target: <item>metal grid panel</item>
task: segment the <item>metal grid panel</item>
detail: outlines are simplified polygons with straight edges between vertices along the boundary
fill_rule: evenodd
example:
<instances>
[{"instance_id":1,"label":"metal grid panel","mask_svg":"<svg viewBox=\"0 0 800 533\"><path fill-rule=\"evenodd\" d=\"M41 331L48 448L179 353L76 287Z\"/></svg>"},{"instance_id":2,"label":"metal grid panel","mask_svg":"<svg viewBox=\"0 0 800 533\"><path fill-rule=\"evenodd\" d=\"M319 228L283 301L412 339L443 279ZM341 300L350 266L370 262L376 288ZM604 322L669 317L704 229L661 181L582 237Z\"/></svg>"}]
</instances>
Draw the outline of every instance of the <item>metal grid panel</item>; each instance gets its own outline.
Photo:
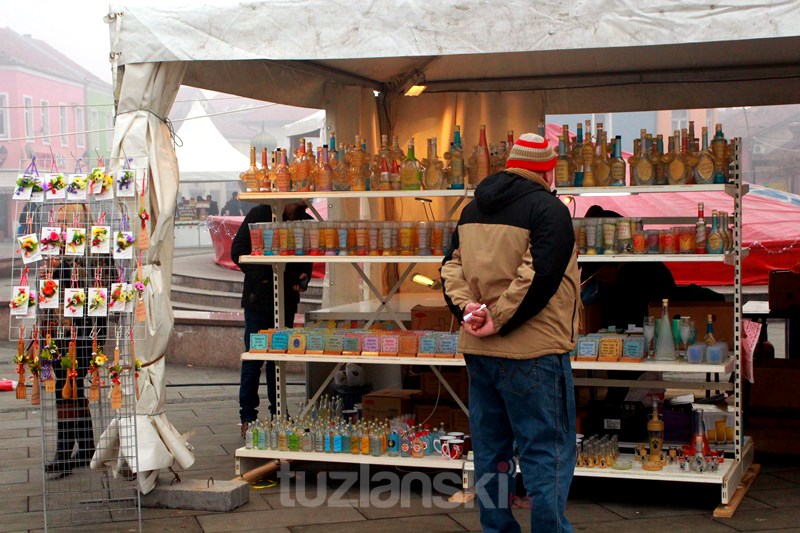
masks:
<instances>
[{"instance_id":1,"label":"metal grid panel","mask_svg":"<svg viewBox=\"0 0 800 533\"><path fill-rule=\"evenodd\" d=\"M113 161L105 173L113 179L104 188L114 191L107 196L55 195L46 190L41 201L26 198L15 200L20 251L12 257L12 284L30 287L29 301L36 301L24 316L11 316L8 338L16 340L26 355L24 367L26 401L38 402L40 409L44 516L46 528L135 520L141 530L139 493L134 474L137 465L136 386L133 351L134 340L144 338L144 325L135 321L137 293L132 286L137 277L138 235L141 225L138 215L141 188L148 178L148 160L143 157L126 165L128 189L121 194L124 160ZM35 236L36 248L25 257L24 236ZM74 182L74 175L88 176L92 170L61 173L66 183ZM51 346L52 365L41 357L43 347ZM74 354L73 370L61 367L61 360L70 361L70 352ZM108 358L102 366L91 367L101 352ZM19 173L37 174L24 160ZM105 237L95 240L95 228L106 226ZM50 172L37 172L48 183ZM50 243L53 232L59 236L57 244ZM114 294L114 284L127 284ZM118 236L127 244L119 247ZM75 294L82 289L83 301ZM115 375L110 369L118 362ZM19 283L27 275L28 284ZM72 239L83 231L83 238Z\"/></svg>"}]
</instances>

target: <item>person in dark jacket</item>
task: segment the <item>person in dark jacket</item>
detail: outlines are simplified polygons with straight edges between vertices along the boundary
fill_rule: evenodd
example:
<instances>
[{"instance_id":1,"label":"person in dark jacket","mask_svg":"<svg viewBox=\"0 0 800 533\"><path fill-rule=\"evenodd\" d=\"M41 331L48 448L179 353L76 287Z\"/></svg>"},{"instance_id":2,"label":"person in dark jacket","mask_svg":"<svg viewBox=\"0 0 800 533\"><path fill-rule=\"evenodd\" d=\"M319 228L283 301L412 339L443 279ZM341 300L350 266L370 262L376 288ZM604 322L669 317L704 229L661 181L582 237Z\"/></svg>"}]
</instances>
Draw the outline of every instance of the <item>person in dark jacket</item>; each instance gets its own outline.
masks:
<instances>
[{"instance_id":1,"label":"person in dark jacket","mask_svg":"<svg viewBox=\"0 0 800 533\"><path fill-rule=\"evenodd\" d=\"M244 342L246 351L250 350L250 334L275 327L273 300L273 270L271 265L256 265L240 263L240 256L249 255L252 250L248 224L273 221L271 206L265 205L257 205L248 212L233 240L231 247L231 257L245 275L241 302L245 319ZM239 394L241 430L243 438L249 425L257 418L260 401L258 391L260 374L264 361L242 361ZM311 276L312 265L308 263L289 263L284 272L284 292L283 311L284 325L291 327L300 299L299 293L305 290L301 282ZM266 377L270 414L276 414L276 402L275 363L269 360L266 364ZM312 218L305 211L305 204L290 204L284 209L283 220L301 220Z\"/></svg>"},{"instance_id":2,"label":"person in dark jacket","mask_svg":"<svg viewBox=\"0 0 800 533\"><path fill-rule=\"evenodd\" d=\"M464 208L441 268L442 285L446 302L462 326L458 345L465 358L469 379L469 414L481 524L485 532L520 531L511 509L517 465L513 443L519 450L519 465L531 503L531 530L535 532L568 532L573 530L564 513L576 459L575 422L575 402L569 352L575 347L579 317L579 275L572 222L567 207L551 192L547 175L555 166L557 156L540 135L525 133L513 144L505 170L484 179L476 189L475 200Z\"/></svg>"}]
</instances>

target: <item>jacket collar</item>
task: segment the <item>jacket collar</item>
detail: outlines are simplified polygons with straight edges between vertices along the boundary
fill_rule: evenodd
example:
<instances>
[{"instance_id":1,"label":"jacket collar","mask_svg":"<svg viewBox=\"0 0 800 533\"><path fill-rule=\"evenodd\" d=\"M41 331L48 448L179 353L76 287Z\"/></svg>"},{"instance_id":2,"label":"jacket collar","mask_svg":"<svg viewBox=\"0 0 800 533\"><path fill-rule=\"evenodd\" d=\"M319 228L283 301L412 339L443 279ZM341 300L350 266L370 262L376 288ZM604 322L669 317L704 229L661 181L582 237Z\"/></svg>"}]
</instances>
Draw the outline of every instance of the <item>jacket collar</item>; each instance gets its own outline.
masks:
<instances>
[{"instance_id":1,"label":"jacket collar","mask_svg":"<svg viewBox=\"0 0 800 533\"><path fill-rule=\"evenodd\" d=\"M511 174L517 175L540 185L548 192L551 192L551 188L547 182L544 178L542 174L528 170L520 168L505 168L504 172Z\"/></svg>"}]
</instances>

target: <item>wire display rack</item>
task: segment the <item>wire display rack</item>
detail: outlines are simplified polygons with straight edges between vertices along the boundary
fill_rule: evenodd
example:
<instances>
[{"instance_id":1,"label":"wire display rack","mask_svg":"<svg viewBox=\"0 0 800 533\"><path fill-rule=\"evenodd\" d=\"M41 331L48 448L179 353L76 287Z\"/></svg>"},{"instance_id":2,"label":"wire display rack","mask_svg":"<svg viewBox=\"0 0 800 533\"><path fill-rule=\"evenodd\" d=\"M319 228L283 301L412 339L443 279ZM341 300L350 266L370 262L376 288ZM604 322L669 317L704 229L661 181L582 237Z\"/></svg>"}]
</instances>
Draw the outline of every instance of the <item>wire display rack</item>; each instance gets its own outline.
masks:
<instances>
[{"instance_id":1,"label":"wire display rack","mask_svg":"<svg viewBox=\"0 0 800 533\"><path fill-rule=\"evenodd\" d=\"M138 363L135 357L135 341L144 338L143 314L146 283L141 274L142 233L147 217L139 218L144 204L149 169L147 158L112 160L108 167L86 168L78 162L73 173L36 169L35 160L22 162L14 196L18 226L16 241L19 249L13 256L9 339L17 342L18 399L37 405L40 411L44 528L135 521L141 531L140 500L136 481L137 455L136 401L138 396Z\"/></svg>"}]
</instances>

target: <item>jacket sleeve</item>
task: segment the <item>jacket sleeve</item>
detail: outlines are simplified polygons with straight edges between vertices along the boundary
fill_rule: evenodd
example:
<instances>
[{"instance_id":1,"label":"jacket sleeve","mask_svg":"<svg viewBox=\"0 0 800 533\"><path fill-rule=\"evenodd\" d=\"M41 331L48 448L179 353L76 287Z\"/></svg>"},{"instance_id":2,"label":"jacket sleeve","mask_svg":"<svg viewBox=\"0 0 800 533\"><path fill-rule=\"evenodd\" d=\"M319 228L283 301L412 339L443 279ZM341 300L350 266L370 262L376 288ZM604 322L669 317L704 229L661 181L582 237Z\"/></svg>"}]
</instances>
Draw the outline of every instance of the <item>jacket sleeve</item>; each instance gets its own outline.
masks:
<instances>
[{"instance_id":1,"label":"jacket sleeve","mask_svg":"<svg viewBox=\"0 0 800 533\"><path fill-rule=\"evenodd\" d=\"M457 226L453 234L450 248L446 253L441 266L440 271L444 296L446 302L451 311L460 322L463 318L463 309L468 303L476 300L465 278L462 267L461 256L459 241L459 226Z\"/></svg>"},{"instance_id":2,"label":"jacket sleeve","mask_svg":"<svg viewBox=\"0 0 800 533\"><path fill-rule=\"evenodd\" d=\"M256 265L240 264L240 257L244 255L250 255L252 251L249 229L249 223L268 222L272 222L271 209L267 206L259 206L250 210L245 217L234 238L231 245L231 259L239 267L241 271L245 273L254 268L263 268L263 266Z\"/></svg>"},{"instance_id":3,"label":"jacket sleeve","mask_svg":"<svg viewBox=\"0 0 800 533\"><path fill-rule=\"evenodd\" d=\"M574 252L574 235L569 210L560 202L547 202L544 209L534 214L530 229L530 247L517 271L517 276L492 309L492 317L501 336L506 335L538 314L548 303L560 286L567 267Z\"/></svg>"}]
</instances>

